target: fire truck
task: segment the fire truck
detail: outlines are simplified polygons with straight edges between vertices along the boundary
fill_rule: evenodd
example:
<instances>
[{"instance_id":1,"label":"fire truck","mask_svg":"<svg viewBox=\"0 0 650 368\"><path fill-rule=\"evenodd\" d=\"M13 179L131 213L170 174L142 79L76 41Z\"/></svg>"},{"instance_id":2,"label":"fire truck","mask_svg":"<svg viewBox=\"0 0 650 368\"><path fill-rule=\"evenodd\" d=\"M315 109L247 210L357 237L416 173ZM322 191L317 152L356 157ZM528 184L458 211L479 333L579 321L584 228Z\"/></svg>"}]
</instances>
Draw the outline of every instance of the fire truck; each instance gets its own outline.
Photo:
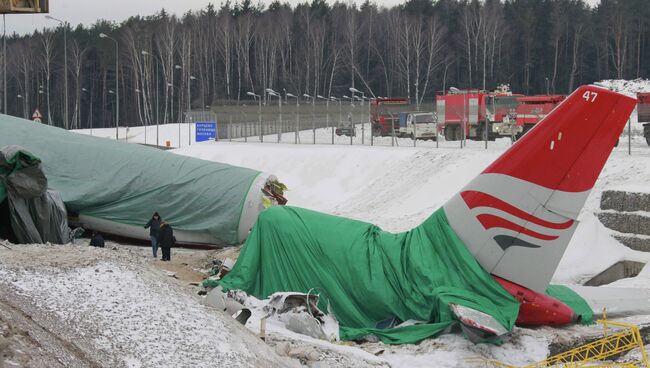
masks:
<instances>
[{"instance_id":1,"label":"fire truck","mask_svg":"<svg viewBox=\"0 0 650 368\"><path fill-rule=\"evenodd\" d=\"M644 136L648 145L650 145L650 93L637 93L637 108L638 122L643 123Z\"/></svg>"},{"instance_id":2,"label":"fire truck","mask_svg":"<svg viewBox=\"0 0 650 368\"><path fill-rule=\"evenodd\" d=\"M372 132L375 136L389 136L393 135L393 129L396 135L400 129L399 118L400 112L409 111L410 102L408 98L374 98L370 101Z\"/></svg>"},{"instance_id":3,"label":"fire truck","mask_svg":"<svg viewBox=\"0 0 650 368\"><path fill-rule=\"evenodd\" d=\"M516 98L519 104L516 108L516 125L521 128L521 132L518 134L518 138L528 131L566 98L562 95L535 95Z\"/></svg>"},{"instance_id":4,"label":"fire truck","mask_svg":"<svg viewBox=\"0 0 650 368\"><path fill-rule=\"evenodd\" d=\"M464 90L452 88L448 91L438 92L436 98L436 106L438 121L438 130L442 132L447 140L456 141L464 138L474 140L485 140L485 129L487 124L487 138L493 140L497 137L512 137L524 129L516 125L515 109L519 103L517 99L523 95L511 93L508 86L502 85L492 92L474 89Z\"/></svg>"}]
</instances>

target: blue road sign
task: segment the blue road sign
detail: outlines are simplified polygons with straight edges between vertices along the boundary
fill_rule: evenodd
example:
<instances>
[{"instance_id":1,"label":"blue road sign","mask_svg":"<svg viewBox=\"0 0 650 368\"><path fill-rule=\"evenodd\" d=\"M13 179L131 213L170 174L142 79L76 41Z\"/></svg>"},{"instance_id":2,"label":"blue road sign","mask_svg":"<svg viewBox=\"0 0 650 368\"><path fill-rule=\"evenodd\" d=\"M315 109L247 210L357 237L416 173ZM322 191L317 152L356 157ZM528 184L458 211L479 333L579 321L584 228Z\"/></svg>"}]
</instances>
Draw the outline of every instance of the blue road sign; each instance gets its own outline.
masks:
<instances>
[{"instance_id":1,"label":"blue road sign","mask_svg":"<svg viewBox=\"0 0 650 368\"><path fill-rule=\"evenodd\" d=\"M195 125L196 142L200 142L210 140L216 140L217 122L197 122Z\"/></svg>"}]
</instances>

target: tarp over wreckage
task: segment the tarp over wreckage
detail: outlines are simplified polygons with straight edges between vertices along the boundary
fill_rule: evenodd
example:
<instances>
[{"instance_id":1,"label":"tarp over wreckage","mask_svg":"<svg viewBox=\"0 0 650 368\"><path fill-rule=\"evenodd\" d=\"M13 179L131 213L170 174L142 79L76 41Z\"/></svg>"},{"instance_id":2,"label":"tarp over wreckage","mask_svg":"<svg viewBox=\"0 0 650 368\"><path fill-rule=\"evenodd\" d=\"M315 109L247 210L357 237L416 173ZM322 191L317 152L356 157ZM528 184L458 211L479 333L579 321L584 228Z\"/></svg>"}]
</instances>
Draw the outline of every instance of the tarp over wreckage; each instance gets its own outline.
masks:
<instances>
[{"instance_id":1,"label":"tarp over wreckage","mask_svg":"<svg viewBox=\"0 0 650 368\"><path fill-rule=\"evenodd\" d=\"M356 339L368 334L374 334L387 344L414 343L441 333L455 321L448 304L453 303L476 309L492 316L510 331L518 315L519 303L482 268L448 224L444 210L440 209L419 226L409 231L395 234L384 231L372 224L293 207L273 207L261 213L233 269L220 283L226 289L242 290L257 297L265 298L277 291L317 292L321 294L322 310L328 303L339 321L341 339ZM376 323L390 318L406 321L412 319L431 322L425 324L387 329L376 329Z\"/></svg>"},{"instance_id":2,"label":"tarp over wreckage","mask_svg":"<svg viewBox=\"0 0 650 368\"><path fill-rule=\"evenodd\" d=\"M123 224L139 228L144 233L142 227L154 211L158 211L164 219L171 223L176 231L199 235L213 244L236 244L242 241L250 227L242 235L240 224L247 195L260 175L258 171L179 155L144 146L83 135L38 123L0 114L0 146L17 145L23 147L41 160L50 188L59 192L69 212L115 224Z\"/></svg>"}]
</instances>

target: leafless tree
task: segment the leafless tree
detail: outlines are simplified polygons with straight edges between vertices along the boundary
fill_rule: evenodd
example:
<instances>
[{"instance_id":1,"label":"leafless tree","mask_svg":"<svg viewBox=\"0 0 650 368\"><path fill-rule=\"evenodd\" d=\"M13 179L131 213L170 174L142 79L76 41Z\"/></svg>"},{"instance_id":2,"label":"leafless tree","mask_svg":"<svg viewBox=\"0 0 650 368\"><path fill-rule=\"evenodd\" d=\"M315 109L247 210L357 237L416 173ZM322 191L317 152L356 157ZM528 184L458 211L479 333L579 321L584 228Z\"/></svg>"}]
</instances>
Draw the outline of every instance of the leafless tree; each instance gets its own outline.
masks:
<instances>
[{"instance_id":1,"label":"leafless tree","mask_svg":"<svg viewBox=\"0 0 650 368\"><path fill-rule=\"evenodd\" d=\"M74 39L71 41L70 54L71 58L70 58L75 89L75 102L72 119L72 128L78 129L81 128L81 113L80 115L81 97L82 69L84 56L88 48L80 46L78 42Z\"/></svg>"}]
</instances>

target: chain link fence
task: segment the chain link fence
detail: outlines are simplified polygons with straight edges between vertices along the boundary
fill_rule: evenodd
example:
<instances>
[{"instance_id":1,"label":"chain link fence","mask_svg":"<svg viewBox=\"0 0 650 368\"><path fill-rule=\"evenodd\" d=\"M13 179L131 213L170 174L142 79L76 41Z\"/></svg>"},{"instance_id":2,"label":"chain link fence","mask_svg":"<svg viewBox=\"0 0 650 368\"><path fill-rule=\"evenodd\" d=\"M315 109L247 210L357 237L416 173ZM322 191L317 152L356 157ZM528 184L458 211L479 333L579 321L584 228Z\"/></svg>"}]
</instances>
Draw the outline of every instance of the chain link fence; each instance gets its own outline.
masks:
<instances>
[{"instance_id":1,"label":"chain link fence","mask_svg":"<svg viewBox=\"0 0 650 368\"><path fill-rule=\"evenodd\" d=\"M210 111L185 113L186 122L217 121L217 140L239 142L303 144L357 145L380 146L438 146L444 138L439 135L418 140L417 124L415 124L415 134L405 133L399 122L399 114L379 110L380 115L391 116L392 127L383 136L377 133L373 134L371 127L371 110L369 101L326 101L326 99L318 99L311 101L290 99L282 101L281 105L274 100L269 101L266 105L251 101L247 103L223 103L213 105ZM434 114L435 106L434 102L427 102L420 105L417 111ZM416 106L404 106L404 112L416 112Z\"/></svg>"}]
</instances>

